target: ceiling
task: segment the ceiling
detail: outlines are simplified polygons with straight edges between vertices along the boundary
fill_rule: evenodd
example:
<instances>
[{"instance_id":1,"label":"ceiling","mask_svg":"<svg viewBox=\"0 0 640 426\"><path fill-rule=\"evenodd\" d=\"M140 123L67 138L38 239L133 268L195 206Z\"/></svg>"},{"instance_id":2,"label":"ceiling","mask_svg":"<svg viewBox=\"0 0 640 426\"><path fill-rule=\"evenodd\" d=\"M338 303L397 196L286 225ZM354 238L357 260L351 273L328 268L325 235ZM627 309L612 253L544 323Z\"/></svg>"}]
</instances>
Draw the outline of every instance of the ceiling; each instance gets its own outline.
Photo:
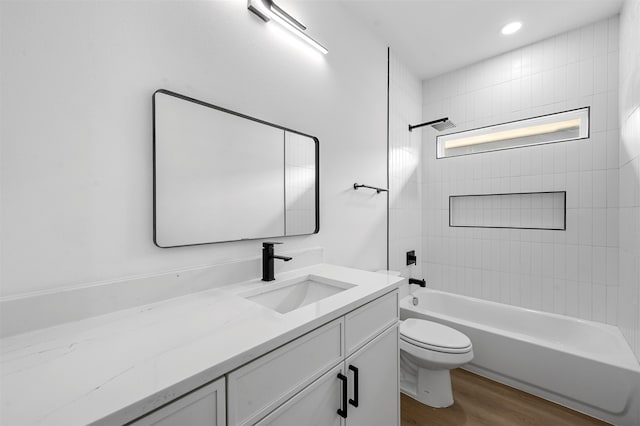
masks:
<instances>
[{"instance_id":1,"label":"ceiling","mask_svg":"<svg viewBox=\"0 0 640 426\"><path fill-rule=\"evenodd\" d=\"M421 79L426 79L476 62L616 14L618 14L624 0L383 0L342 0L346 9L369 28L382 40L389 45L394 53ZM505 37L499 32L503 26L511 21L522 21L523 27L519 32Z\"/></svg>"}]
</instances>

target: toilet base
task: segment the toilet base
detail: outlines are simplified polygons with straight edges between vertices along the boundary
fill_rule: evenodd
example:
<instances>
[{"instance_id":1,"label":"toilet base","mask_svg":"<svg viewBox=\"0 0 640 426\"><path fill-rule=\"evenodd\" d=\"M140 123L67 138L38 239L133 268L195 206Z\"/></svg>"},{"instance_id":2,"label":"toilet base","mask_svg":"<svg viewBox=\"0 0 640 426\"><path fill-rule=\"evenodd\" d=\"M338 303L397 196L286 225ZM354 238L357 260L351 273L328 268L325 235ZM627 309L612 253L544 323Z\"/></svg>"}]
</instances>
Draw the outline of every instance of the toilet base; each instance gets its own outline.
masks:
<instances>
[{"instance_id":1,"label":"toilet base","mask_svg":"<svg viewBox=\"0 0 640 426\"><path fill-rule=\"evenodd\" d=\"M431 370L419 367L418 371L417 392L416 399L426 405L437 408L442 408L451 406L454 402L453 398L450 374L450 370Z\"/></svg>"},{"instance_id":2,"label":"toilet base","mask_svg":"<svg viewBox=\"0 0 640 426\"><path fill-rule=\"evenodd\" d=\"M444 408L452 405L454 401L453 398L450 374L450 370L446 369L438 370L433 370L418 366L411 355L401 351L400 356L401 361L400 374L400 382L401 392L428 406L436 408Z\"/></svg>"}]
</instances>

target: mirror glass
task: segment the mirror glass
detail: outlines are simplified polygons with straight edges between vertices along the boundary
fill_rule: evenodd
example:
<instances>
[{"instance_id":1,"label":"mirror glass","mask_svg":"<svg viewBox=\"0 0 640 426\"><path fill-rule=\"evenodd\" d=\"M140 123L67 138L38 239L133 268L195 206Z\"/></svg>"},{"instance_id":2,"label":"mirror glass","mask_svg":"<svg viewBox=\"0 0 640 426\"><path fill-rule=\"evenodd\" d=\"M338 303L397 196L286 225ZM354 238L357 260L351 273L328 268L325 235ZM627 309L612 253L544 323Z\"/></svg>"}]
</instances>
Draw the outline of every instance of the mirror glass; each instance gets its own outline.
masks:
<instances>
[{"instance_id":1,"label":"mirror glass","mask_svg":"<svg viewBox=\"0 0 640 426\"><path fill-rule=\"evenodd\" d=\"M310 136L168 91L159 90L153 96L154 140L154 242L160 247L169 247L318 233L318 139Z\"/></svg>"}]
</instances>

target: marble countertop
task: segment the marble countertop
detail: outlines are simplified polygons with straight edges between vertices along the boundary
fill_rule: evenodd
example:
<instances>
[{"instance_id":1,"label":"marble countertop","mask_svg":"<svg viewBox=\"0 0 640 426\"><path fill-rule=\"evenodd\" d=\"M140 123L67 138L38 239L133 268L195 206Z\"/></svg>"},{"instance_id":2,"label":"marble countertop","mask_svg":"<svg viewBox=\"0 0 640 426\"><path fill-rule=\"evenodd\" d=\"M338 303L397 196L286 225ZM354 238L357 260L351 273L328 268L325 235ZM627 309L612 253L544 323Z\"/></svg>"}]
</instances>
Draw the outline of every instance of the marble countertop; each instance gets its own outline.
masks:
<instances>
[{"instance_id":1,"label":"marble countertop","mask_svg":"<svg viewBox=\"0 0 640 426\"><path fill-rule=\"evenodd\" d=\"M396 288L403 278L331 265L322 264L280 274L274 284L310 273L356 285L352 288L285 314L281 314L238 296L257 287L268 285L258 279L210 290L9 337L0 340L0 423L8 425L44 425L121 424L134 419L194 389L371 300Z\"/></svg>"}]
</instances>

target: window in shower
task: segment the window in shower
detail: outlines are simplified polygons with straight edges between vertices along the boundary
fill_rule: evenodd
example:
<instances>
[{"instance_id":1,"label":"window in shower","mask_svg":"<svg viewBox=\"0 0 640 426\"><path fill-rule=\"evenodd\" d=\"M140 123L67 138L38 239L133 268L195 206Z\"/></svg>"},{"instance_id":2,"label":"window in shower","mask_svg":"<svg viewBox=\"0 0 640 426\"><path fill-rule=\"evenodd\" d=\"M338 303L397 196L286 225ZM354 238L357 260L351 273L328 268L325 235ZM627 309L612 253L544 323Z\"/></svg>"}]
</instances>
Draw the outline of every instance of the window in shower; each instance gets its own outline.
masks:
<instances>
[{"instance_id":1,"label":"window in shower","mask_svg":"<svg viewBox=\"0 0 640 426\"><path fill-rule=\"evenodd\" d=\"M590 107L583 108L556 113L500 124L459 132L436 136L437 158L441 158L464 155L536 145L575 140L589 138L589 121Z\"/></svg>"}]
</instances>

